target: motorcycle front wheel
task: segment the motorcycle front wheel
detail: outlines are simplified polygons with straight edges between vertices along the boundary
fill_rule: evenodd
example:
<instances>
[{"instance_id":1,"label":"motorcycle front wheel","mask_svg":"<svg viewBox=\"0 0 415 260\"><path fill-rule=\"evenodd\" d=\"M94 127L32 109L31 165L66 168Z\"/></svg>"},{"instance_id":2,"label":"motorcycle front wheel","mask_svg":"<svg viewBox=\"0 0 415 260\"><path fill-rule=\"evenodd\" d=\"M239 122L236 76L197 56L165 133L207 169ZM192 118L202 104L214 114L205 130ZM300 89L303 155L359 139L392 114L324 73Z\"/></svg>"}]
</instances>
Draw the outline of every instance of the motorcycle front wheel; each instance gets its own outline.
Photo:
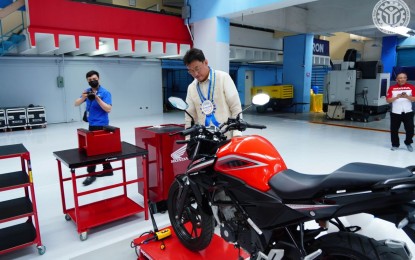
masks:
<instances>
[{"instance_id":1,"label":"motorcycle front wheel","mask_svg":"<svg viewBox=\"0 0 415 260\"><path fill-rule=\"evenodd\" d=\"M168 203L167 201L170 221L174 231L182 244L191 251L199 251L204 249L209 245L213 235L214 229L214 219L212 215L207 214L202 210L202 206L197 202L191 189L185 194L181 194L180 186L177 181L174 181L169 190ZM183 208L183 212L180 217L178 214L179 202L182 201L178 196L185 196Z\"/></svg>"},{"instance_id":2,"label":"motorcycle front wheel","mask_svg":"<svg viewBox=\"0 0 415 260\"><path fill-rule=\"evenodd\" d=\"M313 250L321 249L324 252L316 259L325 260L329 260L333 259L340 260L350 259L357 260L408 260L409 258L401 255L386 245L374 239L359 234L347 232L336 232L334 233L330 233L319 238L313 246Z\"/></svg>"}]
</instances>

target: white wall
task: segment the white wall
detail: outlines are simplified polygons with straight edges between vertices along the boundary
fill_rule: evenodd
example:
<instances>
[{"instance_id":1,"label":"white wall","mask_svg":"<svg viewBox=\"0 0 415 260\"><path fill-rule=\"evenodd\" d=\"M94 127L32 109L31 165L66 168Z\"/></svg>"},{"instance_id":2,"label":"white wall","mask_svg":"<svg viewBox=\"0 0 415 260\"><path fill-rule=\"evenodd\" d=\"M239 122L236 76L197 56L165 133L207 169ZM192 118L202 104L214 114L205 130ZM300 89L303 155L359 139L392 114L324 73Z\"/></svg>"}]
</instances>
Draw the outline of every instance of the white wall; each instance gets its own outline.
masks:
<instances>
[{"instance_id":1,"label":"white wall","mask_svg":"<svg viewBox=\"0 0 415 260\"><path fill-rule=\"evenodd\" d=\"M125 117L137 117L141 115L162 114L163 109L161 65L159 61L146 61L135 59L101 58L75 58L47 57L43 58L25 57L0 57L0 107L28 106L29 104L40 105L46 107L46 116L48 123L55 123L80 121L85 106L73 107L74 100L80 96L83 90L89 87L86 82L85 75L89 70L99 71L101 84L112 93L113 108L110 114L110 119ZM64 88L57 88L57 78L60 75L64 77Z\"/></svg>"},{"instance_id":2,"label":"white wall","mask_svg":"<svg viewBox=\"0 0 415 260\"><path fill-rule=\"evenodd\" d=\"M230 26L230 45L238 45L248 47L252 47L269 49L273 49L282 50L283 48L282 44L283 44L282 38L277 39L273 37L273 33L269 32L262 31L232 26Z\"/></svg>"}]
</instances>

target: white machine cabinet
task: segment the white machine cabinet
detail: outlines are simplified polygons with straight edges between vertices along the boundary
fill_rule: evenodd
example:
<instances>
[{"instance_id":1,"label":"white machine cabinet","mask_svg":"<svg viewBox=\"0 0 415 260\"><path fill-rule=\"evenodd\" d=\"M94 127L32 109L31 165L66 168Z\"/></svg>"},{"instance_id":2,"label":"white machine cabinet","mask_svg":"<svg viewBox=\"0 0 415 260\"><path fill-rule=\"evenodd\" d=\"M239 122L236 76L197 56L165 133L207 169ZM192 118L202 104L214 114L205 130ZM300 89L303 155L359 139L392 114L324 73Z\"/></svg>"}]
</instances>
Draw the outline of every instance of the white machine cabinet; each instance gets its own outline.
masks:
<instances>
[{"instance_id":1,"label":"white machine cabinet","mask_svg":"<svg viewBox=\"0 0 415 260\"><path fill-rule=\"evenodd\" d=\"M325 81L324 96L325 97L324 102L329 104L335 102L340 102L345 109L350 111L354 110L355 97L356 89L356 70L335 70L329 72L326 77Z\"/></svg>"},{"instance_id":2,"label":"white machine cabinet","mask_svg":"<svg viewBox=\"0 0 415 260\"><path fill-rule=\"evenodd\" d=\"M367 107L372 113L385 113L388 109L389 105L386 101L386 97L387 91L390 85L390 73L376 73L376 79L361 79L357 80L356 85L356 100L357 110L360 106Z\"/></svg>"}]
</instances>

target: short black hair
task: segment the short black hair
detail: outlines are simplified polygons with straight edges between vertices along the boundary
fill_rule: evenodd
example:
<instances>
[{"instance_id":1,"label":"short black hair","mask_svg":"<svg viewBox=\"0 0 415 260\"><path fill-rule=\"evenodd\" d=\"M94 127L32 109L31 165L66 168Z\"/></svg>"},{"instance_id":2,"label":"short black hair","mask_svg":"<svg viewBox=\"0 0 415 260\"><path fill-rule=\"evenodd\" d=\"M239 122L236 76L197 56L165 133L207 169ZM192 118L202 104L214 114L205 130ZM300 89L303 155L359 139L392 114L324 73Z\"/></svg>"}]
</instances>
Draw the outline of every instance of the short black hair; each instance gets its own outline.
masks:
<instances>
[{"instance_id":1,"label":"short black hair","mask_svg":"<svg viewBox=\"0 0 415 260\"><path fill-rule=\"evenodd\" d=\"M402 72L397 73L396 76L396 78L399 74L403 74L407 77L408 77L407 73L402 71Z\"/></svg>"},{"instance_id":2,"label":"short black hair","mask_svg":"<svg viewBox=\"0 0 415 260\"><path fill-rule=\"evenodd\" d=\"M183 58L183 61L185 65L188 65L194 61L197 60L202 62L205 61L205 57L203 51L199 49L195 48L191 48L193 49L188 50Z\"/></svg>"},{"instance_id":3,"label":"short black hair","mask_svg":"<svg viewBox=\"0 0 415 260\"><path fill-rule=\"evenodd\" d=\"M99 73L97 71L93 70L90 71L86 73L86 78L88 78L94 75L97 75L98 79L99 77Z\"/></svg>"}]
</instances>

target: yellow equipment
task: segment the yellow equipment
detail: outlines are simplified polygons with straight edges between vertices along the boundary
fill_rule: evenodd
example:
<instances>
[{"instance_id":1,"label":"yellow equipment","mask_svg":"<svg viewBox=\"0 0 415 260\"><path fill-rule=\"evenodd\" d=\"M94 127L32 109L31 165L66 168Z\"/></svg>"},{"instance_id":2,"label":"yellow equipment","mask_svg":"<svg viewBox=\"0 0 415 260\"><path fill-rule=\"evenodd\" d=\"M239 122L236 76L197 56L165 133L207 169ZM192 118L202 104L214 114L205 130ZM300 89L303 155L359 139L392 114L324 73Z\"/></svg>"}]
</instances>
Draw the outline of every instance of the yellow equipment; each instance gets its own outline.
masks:
<instances>
[{"instance_id":1,"label":"yellow equipment","mask_svg":"<svg viewBox=\"0 0 415 260\"><path fill-rule=\"evenodd\" d=\"M311 93L310 96L310 112L323 112L323 94L317 94Z\"/></svg>"},{"instance_id":2,"label":"yellow equipment","mask_svg":"<svg viewBox=\"0 0 415 260\"><path fill-rule=\"evenodd\" d=\"M161 240L165 238L170 236L171 234L171 230L169 228L159 231L155 232L157 239L157 240Z\"/></svg>"},{"instance_id":3,"label":"yellow equipment","mask_svg":"<svg viewBox=\"0 0 415 260\"><path fill-rule=\"evenodd\" d=\"M257 106L256 109L259 113L265 112L268 108L272 108L274 112L282 108L289 107L293 105L293 100L294 96L293 89L293 85L274 85L272 86L255 86L251 88L251 95L253 96L260 93L264 93L270 95L270 101L266 104L262 106Z\"/></svg>"}]
</instances>

